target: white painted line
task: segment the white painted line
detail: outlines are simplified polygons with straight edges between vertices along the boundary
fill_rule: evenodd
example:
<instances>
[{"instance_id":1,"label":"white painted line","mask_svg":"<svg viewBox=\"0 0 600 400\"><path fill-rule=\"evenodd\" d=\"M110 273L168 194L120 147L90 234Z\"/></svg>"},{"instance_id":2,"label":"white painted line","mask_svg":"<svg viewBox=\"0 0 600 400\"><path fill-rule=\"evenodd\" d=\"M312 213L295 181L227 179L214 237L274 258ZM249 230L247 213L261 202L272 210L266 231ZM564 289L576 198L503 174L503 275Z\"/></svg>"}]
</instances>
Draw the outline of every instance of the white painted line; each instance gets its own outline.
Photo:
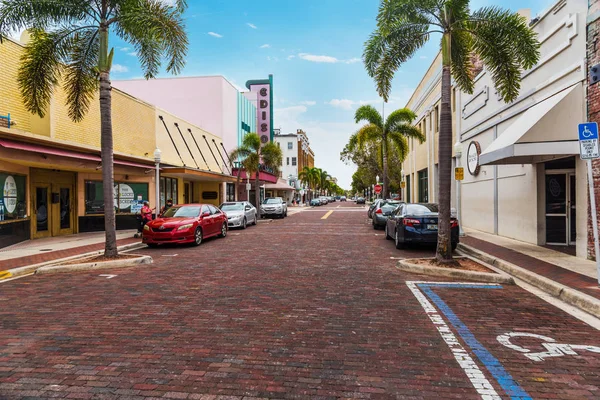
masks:
<instances>
[{"instance_id":1,"label":"white painted line","mask_svg":"<svg viewBox=\"0 0 600 400\"><path fill-rule=\"evenodd\" d=\"M164 257L175 257L179 255L177 254L172 254L168 255L161 255Z\"/></svg>"},{"instance_id":2,"label":"white painted line","mask_svg":"<svg viewBox=\"0 0 600 400\"><path fill-rule=\"evenodd\" d=\"M98 275L101 277L106 277L107 279L111 279L119 275L102 274Z\"/></svg>"},{"instance_id":3,"label":"white painted line","mask_svg":"<svg viewBox=\"0 0 600 400\"><path fill-rule=\"evenodd\" d=\"M501 400L501 398L497 393L478 366L457 339L441 316L421 291L417 287L415 282L407 281L406 284L417 299L440 334L450 349L459 365L465 372L478 394L485 400Z\"/></svg>"}]
</instances>

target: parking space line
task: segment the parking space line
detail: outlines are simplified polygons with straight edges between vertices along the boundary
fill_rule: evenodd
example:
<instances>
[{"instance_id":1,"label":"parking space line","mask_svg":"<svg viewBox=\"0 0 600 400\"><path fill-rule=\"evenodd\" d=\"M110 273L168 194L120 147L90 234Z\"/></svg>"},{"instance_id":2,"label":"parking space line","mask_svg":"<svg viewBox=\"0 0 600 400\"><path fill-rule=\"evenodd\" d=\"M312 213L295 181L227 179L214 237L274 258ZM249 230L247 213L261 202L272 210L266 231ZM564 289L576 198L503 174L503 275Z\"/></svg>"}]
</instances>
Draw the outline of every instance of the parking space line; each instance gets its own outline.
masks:
<instances>
[{"instance_id":1,"label":"parking space line","mask_svg":"<svg viewBox=\"0 0 600 400\"><path fill-rule=\"evenodd\" d=\"M328 211L321 219L324 220L328 218L333 212L333 210Z\"/></svg>"}]
</instances>

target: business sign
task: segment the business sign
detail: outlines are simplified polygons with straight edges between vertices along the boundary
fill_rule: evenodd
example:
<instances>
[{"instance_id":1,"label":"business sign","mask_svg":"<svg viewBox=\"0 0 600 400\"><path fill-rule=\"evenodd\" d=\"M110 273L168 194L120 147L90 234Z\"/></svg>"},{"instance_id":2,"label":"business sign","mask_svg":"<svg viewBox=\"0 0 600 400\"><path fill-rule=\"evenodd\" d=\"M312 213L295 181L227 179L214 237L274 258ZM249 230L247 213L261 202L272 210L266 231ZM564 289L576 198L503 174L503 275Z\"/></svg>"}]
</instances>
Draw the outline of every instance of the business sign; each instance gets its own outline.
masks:
<instances>
[{"instance_id":1,"label":"business sign","mask_svg":"<svg viewBox=\"0 0 600 400\"><path fill-rule=\"evenodd\" d=\"M129 185L125 184L117 184L114 188L114 206L122 210L130 208L134 204L136 203L135 198L134 190Z\"/></svg>"},{"instance_id":2,"label":"business sign","mask_svg":"<svg viewBox=\"0 0 600 400\"><path fill-rule=\"evenodd\" d=\"M598 129L598 125L596 122L588 123L579 124L578 127L579 138L580 148L580 159L591 159L598 158L600 155L598 142L599 138Z\"/></svg>"},{"instance_id":3,"label":"business sign","mask_svg":"<svg viewBox=\"0 0 600 400\"><path fill-rule=\"evenodd\" d=\"M10 175L6 177L3 190L3 202L7 212L12 213L15 211L17 203L17 186L14 177Z\"/></svg>"},{"instance_id":4,"label":"business sign","mask_svg":"<svg viewBox=\"0 0 600 400\"><path fill-rule=\"evenodd\" d=\"M462 167L456 167L455 170L455 180L460 181L464 180L464 168Z\"/></svg>"},{"instance_id":5,"label":"business sign","mask_svg":"<svg viewBox=\"0 0 600 400\"><path fill-rule=\"evenodd\" d=\"M261 84L251 85L249 89L253 92L256 92L257 97L257 101L256 105L257 109L257 134L259 135L262 144L268 143L271 139L271 128L272 130L271 121L272 118L271 113L271 87L270 82L266 84Z\"/></svg>"},{"instance_id":6,"label":"business sign","mask_svg":"<svg viewBox=\"0 0 600 400\"><path fill-rule=\"evenodd\" d=\"M480 144L476 141L472 141L469 145L467 153L467 167L470 174L476 176L480 170L479 157L481 153L481 149Z\"/></svg>"},{"instance_id":7,"label":"business sign","mask_svg":"<svg viewBox=\"0 0 600 400\"><path fill-rule=\"evenodd\" d=\"M406 186L406 181L402 181L400 184L401 188L405 188Z\"/></svg>"}]
</instances>

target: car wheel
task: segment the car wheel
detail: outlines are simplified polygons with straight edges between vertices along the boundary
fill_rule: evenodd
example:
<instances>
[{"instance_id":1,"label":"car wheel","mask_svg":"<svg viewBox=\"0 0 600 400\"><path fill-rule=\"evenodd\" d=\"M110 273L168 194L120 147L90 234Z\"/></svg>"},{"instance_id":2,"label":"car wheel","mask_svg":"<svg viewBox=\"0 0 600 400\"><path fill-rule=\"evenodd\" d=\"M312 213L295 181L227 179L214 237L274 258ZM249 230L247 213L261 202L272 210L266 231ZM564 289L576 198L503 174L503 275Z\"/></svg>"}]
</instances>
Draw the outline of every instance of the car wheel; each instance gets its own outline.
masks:
<instances>
[{"instance_id":1,"label":"car wheel","mask_svg":"<svg viewBox=\"0 0 600 400\"><path fill-rule=\"evenodd\" d=\"M194 240L193 244L196 246L198 246L202 243L203 239L203 233L201 228L199 227L197 227L194 234Z\"/></svg>"},{"instance_id":2,"label":"car wheel","mask_svg":"<svg viewBox=\"0 0 600 400\"><path fill-rule=\"evenodd\" d=\"M455 251L457 247L458 243L459 242L452 242L451 245L452 251Z\"/></svg>"},{"instance_id":3,"label":"car wheel","mask_svg":"<svg viewBox=\"0 0 600 400\"><path fill-rule=\"evenodd\" d=\"M247 221L245 217L244 218L242 224L242 229L246 229L247 227Z\"/></svg>"},{"instance_id":4,"label":"car wheel","mask_svg":"<svg viewBox=\"0 0 600 400\"><path fill-rule=\"evenodd\" d=\"M392 238L388 233L388 227L386 222L385 231L385 236L387 240L391 240Z\"/></svg>"},{"instance_id":5,"label":"car wheel","mask_svg":"<svg viewBox=\"0 0 600 400\"><path fill-rule=\"evenodd\" d=\"M395 245L396 249L403 249L405 247L405 243L404 242L400 242L398 233L396 230L395 237Z\"/></svg>"},{"instance_id":6,"label":"car wheel","mask_svg":"<svg viewBox=\"0 0 600 400\"><path fill-rule=\"evenodd\" d=\"M150 248L157 248L158 246L158 244L154 243L149 243L146 245Z\"/></svg>"},{"instance_id":7,"label":"car wheel","mask_svg":"<svg viewBox=\"0 0 600 400\"><path fill-rule=\"evenodd\" d=\"M223 238L227 236L227 224L225 223L223 223L221 229L219 236L219 237Z\"/></svg>"}]
</instances>

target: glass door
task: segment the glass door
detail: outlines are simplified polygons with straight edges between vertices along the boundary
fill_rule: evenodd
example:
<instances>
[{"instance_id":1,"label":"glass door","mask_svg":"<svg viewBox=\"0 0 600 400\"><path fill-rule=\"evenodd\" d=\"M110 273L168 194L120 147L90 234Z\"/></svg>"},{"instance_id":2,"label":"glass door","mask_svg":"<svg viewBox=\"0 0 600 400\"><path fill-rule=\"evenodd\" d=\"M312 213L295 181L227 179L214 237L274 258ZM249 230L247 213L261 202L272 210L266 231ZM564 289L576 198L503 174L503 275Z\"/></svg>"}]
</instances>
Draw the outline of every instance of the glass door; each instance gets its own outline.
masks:
<instances>
[{"instance_id":1,"label":"glass door","mask_svg":"<svg viewBox=\"0 0 600 400\"><path fill-rule=\"evenodd\" d=\"M34 212L33 225L34 223L33 234L34 238L39 238L51 236L50 221L51 208L50 197L50 185L36 185L32 191L33 197Z\"/></svg>"},{"instance_id":2,"label":"glass door","mask_svg":"<svg viewBox=\"0 0 600 400\"><path fill-rule=\"evenodd\" d=\"M568 198L569 213L568 217L569 223L569 245L575 245L576 243L576 194L576 179L574 173L568 174L569 182L569 200Z\"/></svg>"},{"instance_id":3,"label":"glass door","mask_svg":"<svg viewBox=\"0 0 600 400\"><path fill-rule=\"evenodd\" d=\"M73 211L73 193L74 189L72 185L62 184L58 185L53 186L54 197L58 194L58 198L52 205L52 221L51 219L53 236L60 235L68 235L74 233L73 227L74 223L73 218L74 218Z\"/></svg>"},{"instance_id":4,"label":"glass door","mask_svg":"<svg viewBox=\"0 0 600 400\"><path fill-rule=\"evenodd\" d=\"M547 173L546 178L546 244L567 245L569 240L567 235L568 231L568 198L568 187L567 174L563 173Z\"/></svg>"}]
</instances>

